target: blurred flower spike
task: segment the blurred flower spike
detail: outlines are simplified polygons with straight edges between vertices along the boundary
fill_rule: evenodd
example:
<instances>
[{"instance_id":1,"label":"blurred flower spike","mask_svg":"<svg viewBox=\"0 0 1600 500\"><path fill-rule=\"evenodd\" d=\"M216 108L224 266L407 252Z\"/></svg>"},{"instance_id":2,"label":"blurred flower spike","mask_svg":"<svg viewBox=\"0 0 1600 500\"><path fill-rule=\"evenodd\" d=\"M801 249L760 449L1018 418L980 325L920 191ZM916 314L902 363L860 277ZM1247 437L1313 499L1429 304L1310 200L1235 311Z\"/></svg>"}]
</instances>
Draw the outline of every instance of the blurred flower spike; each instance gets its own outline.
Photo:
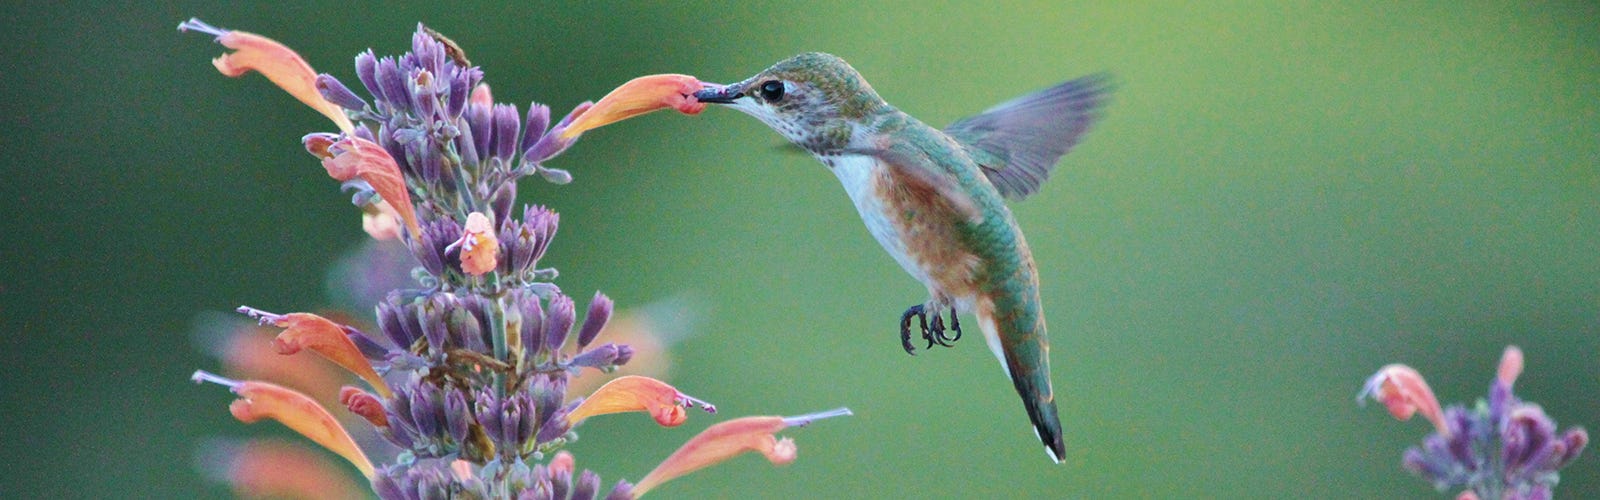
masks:
<instances>
[{"instance_id":1,"label":"blurred flower spike","mask_svg":"<svg viewBox=\"0 0 1600 500\"><path fill-rule=\"evenodd\" d=\"M1425 437L1421 445L1406 449L1402 462L1405 468L1429 481L1441 492L1461 488L1458 499L1550 499L1559 480L1559 470L1576 459L1588 442L1587 432L1579 426L1557 434L1555 422L1538 405L1520 400L1513 393L1513 385L1523 369L1523 352L1511 345L1504 352L1486 398L1478 400L1474 406L1453 405L1440 412L1438 403L1417 371L1403 365L1388 365L1370 378L1361 392L1361 400L1369 397L1383 403L1397 419L1406 420L1415 412L1421 412L1435 424L1436 431Z\"/></svg>"},{"instance_id":2,"label":"blurred flower spike","mask_svg":"<svg viewBox=\"0 0 1600 500\"><path fill-rule=\"evenodd\" d=\"M339 131L304 134L300 144L348 191L363 214L363 230L376 239L400 239L396 253L410 270L397 280L365 279L364 283L390 283L360 294L376 304L366 332L352 326L354 319L305 313L277 314L244 306L237 311L280 329L268 348L255 330L231 343L229 358L249 363L229 368L253 380L236 380L197 370L192 380L224 385L238 396L229 409L240 422L274 419L355 465L379 498L553 498L577 500L633 498L670 479L752 450L781 465L795 459L794 441L774 436L782 429L849 412L843 409L798 417L749 417L711 426L646 476L640 487L619 479L606 491L595 471L575 469L575 457L563 449L586 418L618 412L646 412L662 427L682 425L690 407L716 408L652 377L623 374L589 393L587 382L573 389L575 376L612 375L639 355L660 358L664 341L620 331L598 342L615 312L612 299L599 292L582 308L555 283L556 268L539 266L561 223L557 213L540 205L517 206L517 183L540 179L558 185L572 181L571 173L544 165L574 144L583 131L666 107L691 115L705 107L691 96L703 84L686 75L651 75L624 84L597 104L581 103L553 124L549 106L499 103L458 44L419 24L406 54L380 57L369 50L354 56L355 90L330 74L316 74L295 52L263 36L221 29L192 18L178 28L211 34L233 51L214 62L226 76L255 70L335 122ZM293 446L262 449L222 446L205 455L239 491L292 496L316 489L300 479L315 476ZM316 357L292 358L309 364L276 364L259 357L280 357L309 349L365 381L371 390L344 384L354 381L328 365L309 378ZM259 379L266 375L323 397L323 405L301 392ZM665 373L659 358L638 369L638 373ZM641 339L649 346L642 352L623 342ZM333 487L317 495L353 496ZM342 423L322 405L338 409Z\"/></svg>"}]
</instances>

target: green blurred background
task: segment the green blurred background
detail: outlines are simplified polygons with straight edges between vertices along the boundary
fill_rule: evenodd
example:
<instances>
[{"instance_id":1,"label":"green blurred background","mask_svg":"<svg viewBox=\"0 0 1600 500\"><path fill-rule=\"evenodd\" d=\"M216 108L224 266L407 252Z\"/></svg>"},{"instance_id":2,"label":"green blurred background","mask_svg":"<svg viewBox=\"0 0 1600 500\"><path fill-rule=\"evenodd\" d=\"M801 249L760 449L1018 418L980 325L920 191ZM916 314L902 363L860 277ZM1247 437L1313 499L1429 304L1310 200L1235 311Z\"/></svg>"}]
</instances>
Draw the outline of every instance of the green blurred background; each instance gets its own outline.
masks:
<instances>
[{"instance_id":1,"label":"green blurred background","mask_svg":"<svg viewBox=\"0 0 1600 500\"><path fill-rule=\"evenodd\" d=\"M561 268L560 284L578 298L602 288L624 307L688 293L705 304L701 332L675 349L677 386L719 404L725 413L666 431L629 416L590 422L574 451L608 480L639 477L695 431L730 415L798 413L845 405L857 416L794 431L801 459L781 470L748 456L662 487L660 497L1441 497L1399 467L1400 453L1430 429L1354 403L1361 381L1384 363L1406 362L1424 372L1443 401L1469 401L1483 395L1503 346L1521 345L1529 366L1517 389L1563 424L1600 428L1600 10L1594 2L1408 2L1373 6L1279 1L1215 3L700 3L354 5L6 3L0 44L12 66L0 72L5 243L0 246L0 386L3 390L1 498L226 496L198 472L195 455L210 437L279 434L272 424L241 426L226 413L227 393L185 381L191 369L218 367L192 339L194 317L245 303L284 312L326 304L325 273L336 258L362 241L354 209L297 141L329 124L255 75L227 80L208 64L223 48L173 27L188 16L273 37L299 50L315 67L354 83L351 57L362 49L402 53L418 20L453 37L484 70L500 101L549 103L559 114L636 75L679 71L713 81L738 80L790 54L820 49L848 58L891 103L933 124L944 124L1024 92L1100 70L1121 82L1105 117L1035 197L1013 206L1040 266L1069 463L1054 467L1041 454L1011 389L980 340L909 357L897 345L895 320L925 293L872 242L834 179L810 158L782 153L778 136L744 115L716 108L694 119L665 112L594 131L552 166L571 169L577 181L563 188L527 181L521 198L561 211L563 226L546 262ZM1563 474L1560 496L1600 498L1600 458L1591 450Z\"/></svg>"}]
</instances>

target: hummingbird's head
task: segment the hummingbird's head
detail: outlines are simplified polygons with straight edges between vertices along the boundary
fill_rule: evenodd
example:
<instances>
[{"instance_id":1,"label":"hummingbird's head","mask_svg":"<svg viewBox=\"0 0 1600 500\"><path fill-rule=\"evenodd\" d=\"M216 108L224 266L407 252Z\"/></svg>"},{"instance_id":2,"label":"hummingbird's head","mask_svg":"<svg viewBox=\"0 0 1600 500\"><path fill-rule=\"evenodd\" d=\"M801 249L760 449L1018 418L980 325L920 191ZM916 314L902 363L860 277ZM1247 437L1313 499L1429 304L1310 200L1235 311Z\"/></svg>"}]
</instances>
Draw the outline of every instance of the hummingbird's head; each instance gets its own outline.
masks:
<instances>
[{"instance_id":1,"label":"hummingbird's head","mask_svg":"<svg viewBox=\"0 0 1600 500\"><path fill-rule=\"evenodd\" d=\"M722 104L757 118L796 144L818 154L847 148L857 126L867 123L867 118L888 107L865 80L844 60L829 54L813 52L801 54L782 61L750 78L740 82L721 86L713 85L694 94L700 102Z\"/></svg>"}]
</instances>

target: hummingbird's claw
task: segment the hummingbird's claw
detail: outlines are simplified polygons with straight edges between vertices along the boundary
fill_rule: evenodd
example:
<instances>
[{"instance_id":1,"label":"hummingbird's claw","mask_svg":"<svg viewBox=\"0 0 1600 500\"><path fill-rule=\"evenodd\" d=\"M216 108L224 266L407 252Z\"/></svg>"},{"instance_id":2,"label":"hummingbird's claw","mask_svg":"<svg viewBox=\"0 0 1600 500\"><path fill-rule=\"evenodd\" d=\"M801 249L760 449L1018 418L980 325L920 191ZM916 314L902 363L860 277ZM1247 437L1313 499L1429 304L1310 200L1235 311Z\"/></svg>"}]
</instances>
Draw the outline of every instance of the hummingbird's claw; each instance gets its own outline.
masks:
<instances>
[{"instance_id":1,"label":"hummingbird's claw","mask_svg":"<svg viewBox=\"0 0 1600 500\"><path fill-rule=\"evenodd\" d=\"M908 354L915 355L915 348L911 341L910 331L911 319L916 316L920 321L924 339L928 334L928 327L923 305L919 304L907 309L903 314L901 320L900 333L903 347Z\"/></svg>"},{"instance_id":2,"label":"hummingbird's claw","mask_svg":"<svg viewBox=\"0 0 1600 500\"><path fill-rule=\"evenodd\" d=\"M930 323L927 315L925 305L920 304L908 308L903 314L901 320L901 338L903 347L908 354L915 355L915 348L911 342L911 318L916 317L919 321L922 339L928 342L927 348L937 345L948 347L952 347L954 342L960 339L961 331L956 312L952 307L951 312L952 316L949 330L954 335L945 335L946 329L942 316L936 311Z\"/></svg>"}]
</instances>

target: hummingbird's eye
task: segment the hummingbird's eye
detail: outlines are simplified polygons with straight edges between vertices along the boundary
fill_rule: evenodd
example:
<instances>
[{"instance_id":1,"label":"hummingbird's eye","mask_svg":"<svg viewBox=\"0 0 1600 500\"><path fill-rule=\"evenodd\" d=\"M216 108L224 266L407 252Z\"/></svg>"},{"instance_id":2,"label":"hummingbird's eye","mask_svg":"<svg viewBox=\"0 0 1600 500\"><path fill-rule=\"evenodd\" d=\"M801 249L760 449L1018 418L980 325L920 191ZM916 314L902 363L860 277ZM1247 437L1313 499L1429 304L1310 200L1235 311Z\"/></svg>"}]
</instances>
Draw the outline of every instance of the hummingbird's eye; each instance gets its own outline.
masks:
<instances>
[{"instance_id":1,"label":"hummingbird's eye","mask_svg":"<svg viewBox=\"0 0 1600 500\"><path fill-rule=\"evenodd\" d=\"M777 80L770 80L763 83L759 88L759 92L762 99L769 102L774 102L782 99L784 95L784 87L783 83Z\"/></svg>"}]
</instances>

